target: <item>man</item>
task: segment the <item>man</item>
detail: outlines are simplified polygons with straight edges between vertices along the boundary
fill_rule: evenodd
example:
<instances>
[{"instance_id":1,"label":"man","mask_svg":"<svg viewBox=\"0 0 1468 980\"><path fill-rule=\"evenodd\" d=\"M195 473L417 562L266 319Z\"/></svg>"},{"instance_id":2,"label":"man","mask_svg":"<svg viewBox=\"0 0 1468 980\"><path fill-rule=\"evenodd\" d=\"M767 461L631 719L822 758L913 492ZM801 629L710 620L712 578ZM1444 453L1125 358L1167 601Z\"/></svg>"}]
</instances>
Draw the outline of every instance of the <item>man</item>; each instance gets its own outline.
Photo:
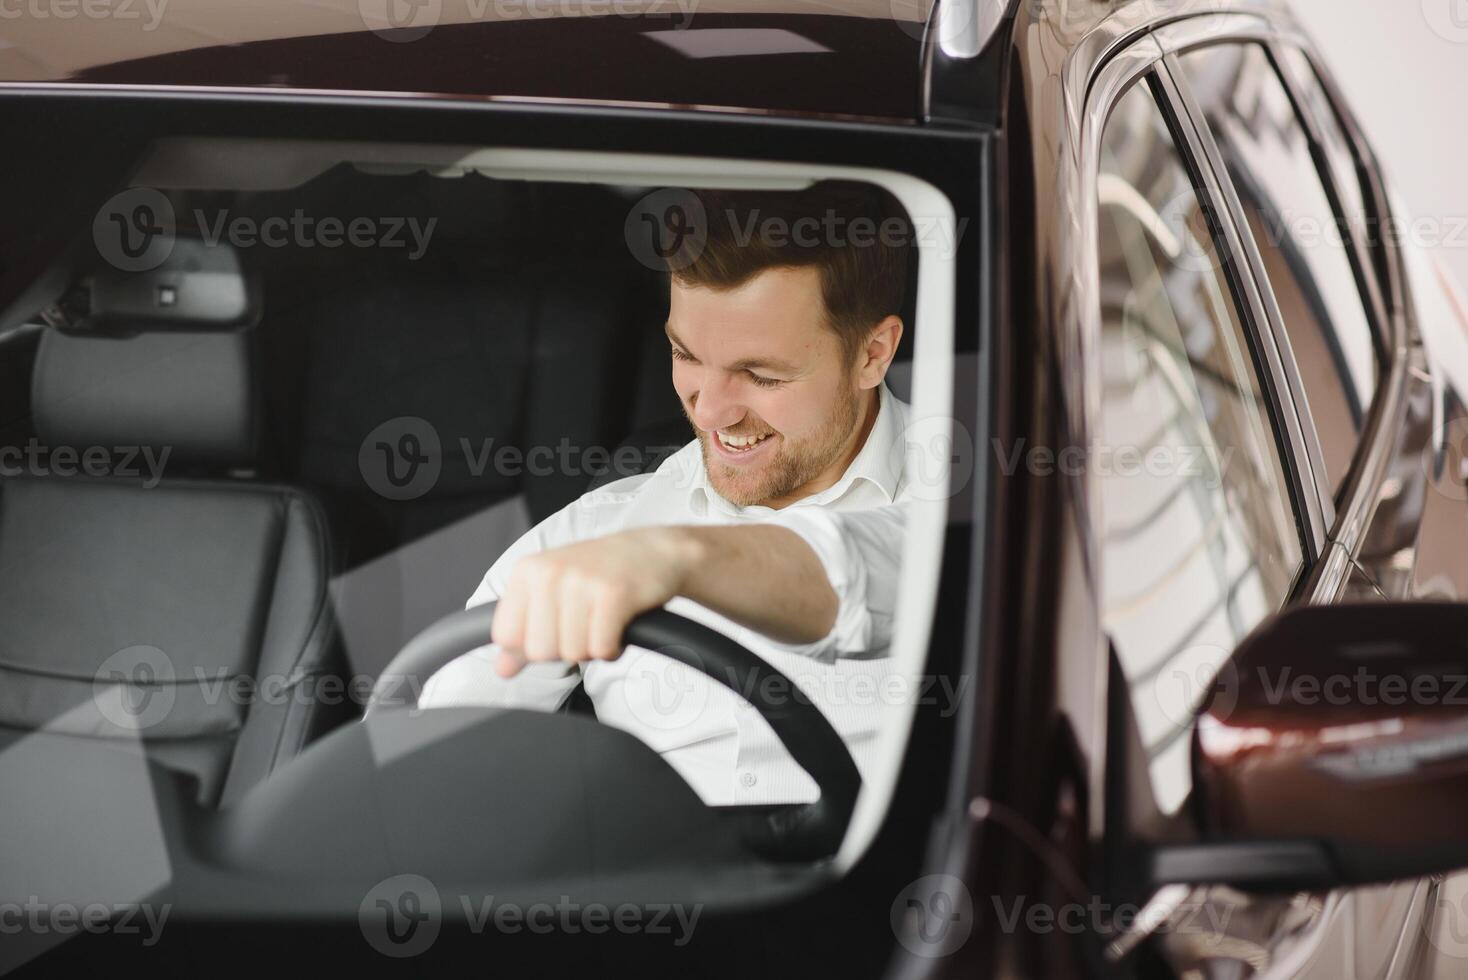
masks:
<instances>
[{"instance_id":1,"label":"man","mask_svg":"<svg viewBox=\"0 0 1468 980\"><path fill-rule=\"evenodd\" d=\"M631 731L661 753L710 805L803 802L819 796L814 782L786 755L762 718L723 686L646 650L619 646L624 627L640 612L662 606L728 634L798 682L846 739L860 767L881 723L881 706L873 695L885 673L903 528L907 409L883 384L904 330L899 312L906 285L906 259L887 198L855 186L826 183L801 192L706 194L707 234L673 255L667 332L673 383L697 438L653 471L593 490L531 530L494 562L469 605L498 600L489 645L459 658L431 677L419 700L422 707L486 704L554 710L582 680L602 722Z\"/></svg>"}]
</instances>

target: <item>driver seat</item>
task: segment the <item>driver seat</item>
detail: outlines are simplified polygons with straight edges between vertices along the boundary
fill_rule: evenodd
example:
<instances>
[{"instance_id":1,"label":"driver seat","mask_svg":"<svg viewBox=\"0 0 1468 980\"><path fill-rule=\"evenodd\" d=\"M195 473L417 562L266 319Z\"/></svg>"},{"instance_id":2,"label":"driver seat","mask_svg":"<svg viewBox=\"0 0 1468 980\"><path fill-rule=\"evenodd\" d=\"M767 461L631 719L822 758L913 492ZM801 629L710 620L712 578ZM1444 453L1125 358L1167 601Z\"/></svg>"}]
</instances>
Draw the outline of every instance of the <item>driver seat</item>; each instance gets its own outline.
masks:
<instances>
[{"instance_id":1,"label":"driver seat","mask_svg":"<svg viewBox=\"0 0 1468 980\"><path fill-rule=\"evenodd\" d=\"M196 798L205 805L228 804L353 711L342 685L330 699L319 681L343 674L328 592L331 551L321 508L300 489L250 480L258 446L252 331L144 332L125 338L74 335L47 328L35 357L32 392L33 420L44 462L0 481L0 618L7 626L0 644L0 754L35 730L86 740L139 742L150 759L196 780Z\"/></svg>"}]
</instances>

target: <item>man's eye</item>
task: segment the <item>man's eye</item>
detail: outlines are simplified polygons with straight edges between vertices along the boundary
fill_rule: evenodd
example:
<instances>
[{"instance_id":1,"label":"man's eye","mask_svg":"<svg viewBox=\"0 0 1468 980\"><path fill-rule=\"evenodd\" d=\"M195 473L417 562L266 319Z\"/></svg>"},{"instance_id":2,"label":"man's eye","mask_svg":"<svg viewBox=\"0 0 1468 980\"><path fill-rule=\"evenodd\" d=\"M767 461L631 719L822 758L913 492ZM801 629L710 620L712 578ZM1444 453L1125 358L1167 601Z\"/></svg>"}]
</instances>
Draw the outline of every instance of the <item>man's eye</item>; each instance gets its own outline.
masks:
<instances>
[{"instance_id":1,"label":"man's eye","mask_svg":"<svg viewBox=\"0 0 1468 980\"><path fill-rule=\"evenodd\" d=\"M671 353L674 360L691 361L694 359L688 353L677 347L671 347Z\"/></svg>"},{"instance_id":2,"label":"man's eye","mask_svg":"<svg viewBox=\"0 0 1468 980\"><path fill-rule=\"evenodd\" d=\"M764 377L749 371L749 376L752 381L757 387L766 388L774 388L784 384L784 380Z\"/></svg>"}]
</instances>

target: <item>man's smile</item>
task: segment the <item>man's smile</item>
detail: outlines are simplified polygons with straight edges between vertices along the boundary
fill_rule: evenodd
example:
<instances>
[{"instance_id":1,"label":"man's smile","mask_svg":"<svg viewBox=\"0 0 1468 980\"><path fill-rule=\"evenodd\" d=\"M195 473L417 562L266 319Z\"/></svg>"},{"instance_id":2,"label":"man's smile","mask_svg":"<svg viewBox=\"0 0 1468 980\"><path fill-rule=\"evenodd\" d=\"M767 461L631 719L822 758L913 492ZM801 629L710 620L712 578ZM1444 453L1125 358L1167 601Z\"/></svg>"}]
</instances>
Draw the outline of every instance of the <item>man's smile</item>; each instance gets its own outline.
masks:
<instances>
[{"instance_id":1,"label":"man's smile","mask_svg":"<svg viewBox=\"0 0 1468 980\"><path fill-rule=\"evenodd\" d=\"M774 441L772 431L755 435L730 435L721 430L716 430L708 441L716 450L721 458L736 465L743 465L766 455Z\"/></svg>"}]
</instances>

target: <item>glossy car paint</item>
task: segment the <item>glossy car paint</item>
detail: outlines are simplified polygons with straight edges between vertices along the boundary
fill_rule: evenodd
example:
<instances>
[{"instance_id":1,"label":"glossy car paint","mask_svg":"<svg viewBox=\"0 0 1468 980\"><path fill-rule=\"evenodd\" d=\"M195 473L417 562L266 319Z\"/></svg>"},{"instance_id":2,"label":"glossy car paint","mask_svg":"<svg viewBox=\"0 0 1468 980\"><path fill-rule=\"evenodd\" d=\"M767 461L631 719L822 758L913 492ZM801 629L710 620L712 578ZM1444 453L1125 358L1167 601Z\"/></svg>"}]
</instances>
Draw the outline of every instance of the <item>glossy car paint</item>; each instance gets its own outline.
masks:
<instances>
[{"instance_id":1,"label":"glossy car paint","mask_svg":"<svg viewBox=\"0 0 1468 980\"><path fill-rule=\"evenodd\" d=\"M175 1L151 30L141 3L134 21L97 22L78 17L6 18L0 57L0 81L83 87L349 93L679 107L914 121L918 116L924 5L858 0L837 7L799 0L768 3L649 0L508 0L427 5L401 28L374 14L372 1L309 5L280 2L233 4Z\"/></svg>"},{"instance_id":2,"label":"glossy car paint","mask_svg":"<svg viewBox=\"0 0 1468 980\"><path fill-rule=\"evenodd\" d=\"M1009 220L1012 235L1026 222L1036 230L1033 258L1013 251L1012 305L1033 311L1032 330L1010 336L1031 346L1009 361L1032 395L1015 413L1032 424L1007 433L1059 448L1089 445L1098 387L1095 365L1094 193L1087 191L1095 133L1110 97L1149 63L1188 45L1235 38L1310 47L1284 6L1270 3L1125 5L1019 5L1010 45L1023 98L1004 120L1007 134L1028 133L1022 146L1010 145L1009 181L1024 167L1034 192L1013 206L1032 204L1033 212ZM1112 903L1145 901L1150 889L1134 875L1139 844L1194 837L1197 821L1162 819L1142 780L1130 779L1122 764L1133 751L1125 714L1109 691L1105 640L1098 630L1094 493L1078 476L1009 492L1034 509L1012 517L1026 546L1026 572L1015 592L1031 601L1008 615L1020 634L1010 636L1012 706L1000 709L989 737L1004 744L1046 747L1038 766L1031 752L996 758L990 792L1021 809L1030 828L1046 833L1053 850L1013 861L1014 837L995 845L981 881L999 881L1006 858L1028 870L1011 873L1008 895L1045 894L1046 867L1067 856L1072 874ZM1336 500L1324 489L1314 435L1292 362L1275 357L1273 392L1290 442L1313 553L1296 602L1327 602L1370 594L1463 596L1465 557L1462 547L1461 443L1445 437L1443 428L1460 410L1450 377L1462 378L1461 317L1446 323L1439 283L1408 292L1401 251L1388 240L1374 254L1355 257L1378 268L1384 288L1372 305L1387 365L1352 476ZM1414 963L1438 958L1441 971L1456 964L1425 940L1436 884L1411 883L1301 899L1212 892L1205 902L1233 904L1250 916L1303 899L1316 910L1272 975L1314 977L1364 976L1401 976ZM1391 216L1390 198L1368 148L1336 95L1379 216ZM1054 939L1013 937L1011 954L1038 976L1056 969ZM1237 228L1224 238L1251 260L1253 305L1269 305L1256 256ZM1415 310L1431 302L1438 320L1424 327ZM1423 346L1424 330L1443 337L1432 350ZM1266 950L1285 938L1264 935ZM1216 190L1216 173L1203 182Z\"/></svg>"}]
</instances>

